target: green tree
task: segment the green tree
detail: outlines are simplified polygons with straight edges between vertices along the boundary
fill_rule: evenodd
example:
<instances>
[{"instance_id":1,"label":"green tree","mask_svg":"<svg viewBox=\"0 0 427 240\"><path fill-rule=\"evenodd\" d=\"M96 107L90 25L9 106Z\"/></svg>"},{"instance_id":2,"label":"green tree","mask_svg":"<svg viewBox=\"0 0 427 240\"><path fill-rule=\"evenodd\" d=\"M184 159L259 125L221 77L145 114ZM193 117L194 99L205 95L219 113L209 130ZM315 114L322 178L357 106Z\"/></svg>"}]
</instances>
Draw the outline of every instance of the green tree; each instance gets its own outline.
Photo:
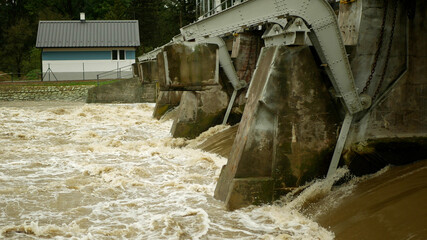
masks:
<instances>
[{"instance_id":1,"label":"green tree","mask_svg":"<svg viewBox=\"0 0 427 240\"><path fill-rule=\"evenodd\" d=\"M179 29L191 23L195 20L195 0L165 0L165 7L161 15L160 24L162 29L165 29L160 33L163 40L167 40L165 42L170 40L171 38L180 33Z\"/></svg>"},{"instance_id":2,"label":"green tree","mask_svg":"<svg viewBox=\"0 0 427 240\"><path fill-rule=\"evenodd\" d=\"M156 0L133 0L131 5L135 11L135 17L139 22L139 29L141 45L142 52L148 51L162 44L163 42L160 35L163 30L159 24L161 13L164 8L164 4L160 1Z\"/></svg>"},{"instance_id":3,"label":"green tree","mask_svg":"<svg viewBox=\"0 0 427 240\"><path fill-rule=\"evenodd\" d=\"M191 23L195 20L195 13L196 1L194 0L167 0L167 5L170 10L171 8L173 13L172 13L179 24L179 28L180 28Z\"/></svg>"},{"instance_id":4,"label":"green tree","mask_svg":"<svg viewBox=\"0 0 427 240\"><path fill-rule=\"evenodd\" d=\"M106 19L115 20L121 20L128 19L130 18L129 9L131 1L132 0L114 0L114 4L113 5L109 7L109 11L106 13L104 18Z\"/></svg>"},{"instance_id":5,"label":"green tree","mask_svg":"<svg viewBox=\"0 0 427 240\"><path fill-rule=\"evenodd\" d=\"M33 47L27 52L27 53L24 57L22 63L22 72L25 73L36 70L40 71L41 67L41 50L37 48Z\"/></svg>"},{"instance_id":6,"label":"green tree","mask_svg":"<svg viewBox=\"0 0 427 240\"><path fill-rule=\"evenodd\" d=\"M29 21L26 19L20 19L17 23L9 28L5 33L7 37L3 49L3 58L8 63L7 70L15 72L20 75L22 72L22 64L24 57L28 52L34 45L35 39L35 32Z\"/></svg>"}]
</instances>

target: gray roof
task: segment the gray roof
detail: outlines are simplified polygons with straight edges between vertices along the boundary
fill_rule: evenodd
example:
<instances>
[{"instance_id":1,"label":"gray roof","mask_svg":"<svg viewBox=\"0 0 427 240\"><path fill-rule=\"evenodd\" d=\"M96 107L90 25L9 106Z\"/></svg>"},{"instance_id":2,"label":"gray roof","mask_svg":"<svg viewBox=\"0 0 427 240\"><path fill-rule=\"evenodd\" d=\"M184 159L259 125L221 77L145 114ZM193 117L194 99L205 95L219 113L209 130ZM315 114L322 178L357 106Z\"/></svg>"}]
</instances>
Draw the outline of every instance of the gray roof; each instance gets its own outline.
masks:
<instances>
[{"instance_id":1,"label":"gray roof","mask_svg":"<svg viewBox=\"0 0 427 240\"><path fill-rule=\"evenodd\" d=\"M138 22L137 20L110 20L104 21L88 20L86 21L40 21L39 24L36 43L36 47L40 48L59 47L136 47L140 46Z\"/></svg>"}]
</instances>

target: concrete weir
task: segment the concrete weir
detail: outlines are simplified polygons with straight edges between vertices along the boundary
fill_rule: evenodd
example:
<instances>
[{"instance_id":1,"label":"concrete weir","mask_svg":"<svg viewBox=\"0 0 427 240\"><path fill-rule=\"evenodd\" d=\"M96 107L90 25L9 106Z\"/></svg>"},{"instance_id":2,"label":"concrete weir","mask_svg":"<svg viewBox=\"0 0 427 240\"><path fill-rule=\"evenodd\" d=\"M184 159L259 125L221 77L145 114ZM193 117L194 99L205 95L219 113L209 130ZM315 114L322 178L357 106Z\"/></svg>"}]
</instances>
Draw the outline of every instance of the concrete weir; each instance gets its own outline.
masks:
<instances>
[{"instance_id":1,"label":"concrete weir","mask_svg":"<svg viewBox=\"0 0 427 240\"><path fill-rule=\"evenodd\" d=\"M322 82L315 74L320 64L309 63L309 54L296 54L297 48L280 46L263 50L249 90L248 101L227 165L223 168L215 193L215 197L225 202L227 208L231 210L249 205L270 202L291 188L326 173L325 168L329 163L342 119L342 107L338 104L333 106L337 96L326 91L325 87L329 81ZM356 43L349 37L350 62L359 91L372 96L373 102L369 109L356 114L344 148L341 164L347 165L353 174L360 175L374 172L389 164L403 164L427 158L425 91L426 80L425 75L425 41L421 41L427 7L425 2L417 1L416 8L404 9L401 1L390 1L388 8L383 1L371 1L357 2L352 8L344 4L340 9L344 14L349 11L359 12L352 14L360 17L357 28L360 34ZM384 14L385 14L383 47L379 49L379 58L374 59L379 45L373 45L378 39ZM364 88L371 72L373 61L377 66L377 71L372 74L371 87ZM413 16L406 16L412 11Z\"/></svg>"},{"instance_id":2,"label":"concrete weir","mask_svg":"<svg viewBox=\"0 0 427 240\"><path fill-rule=\"evenodd\" d=\"M389 164L403 164L427 158L426 61L425 51L427 47L424 35L426 24L427 2L422 0L406 1L358 0L339 4L339 14L338 18L326 0L252 0L243 2L184 27L174 43L156 50L159 80L161 93L157 105L171 102L172 91L183 91L178 108L179 113L172 127L172 136L192 138L214 125L220 123L227 106L244 109L233 145L228 156L228 163L223 167L215 191L215 198L225 202L227 209L231 210L254 204L268 203L309 181L326 175L333 155L335 163L348 166L353 174L360 175L374 172ZM224 71L220 73L220 65Z\"/></svg>"},{"instance_id":3,"label":"concrete weir","mask_svg":"<svg viewBox=\"0 0 427 240\"><path fill-rule=\"evenodd\" d=\"M176 106L179 113L174 121L171 131L172 137L194 138L211 127L221 123L223 119L229 100L229 96L220 81L219 72L218 45L213 44L179 43L165 46L157 56L157 61L159 72L159 82L161 94L157 100L154 116L158 118L169 109Z\"/></svg>"},{"instance_id":4,"label":"concrete weir","mask_svg":"<svg viewBox=\"0 0 427 240\"><path fill-rule=\"evenodd\" d=\"M153 115L156 119L160 119L169 110L176 108L179 113L174 122L171 132L174 137L193 138L205 130L222 122L231 97L234 90L232 85L223 70L219 68L219 48L217 44L207 43L183 42L166 45L159 49L155 60L149 60L139 63L138 68L141 81L146 82L159 82L159 91ZM249 83L257 61L261 43L260 33L241 33L234 38L228 38L224 44L225 48L229 51L234 62L237 77L245 83ZM239 121L246 101L244 97L247 89L243 89L237 93L228 119L231 124Z\"/></svg>"},{"instance_id":5,"label":"concrete weir","mask_svg":"<svg viewBox=\"0 0 427 240\"><path fill-rule=\"evenodd\" d=\"M153 117L159 120L165 113L174 108L179 106L183 92L181 91L159 91L159 94L156 100L156 104L153 113Z\"/></svg>"},{"instance_id":6,"label":"concrete weir","mask_svg":"<svg viewBox=\"0 0 427 240\"><path fill-rule=\"evenodd\" d=\"M154 83L141 83L138 78L131 78L129 79L122 79L115 82L111 84L106 85L102 85L94 87L88 90L88 95L86 101L88 103L124 103L147 102L154 102L156 98L156 87Z\"/></svg>"},{"instance_id":7,"label":"concrete weir","mask_svg":"<svg viewBox=\"0 0 427 240\"><path fill-rule=\"evenodd\" d=\"M138 68L138 74L140 81L144 84L154 84L156 87L156 91L157 95L155 100L156 104L153 113L153 118L159 119L168 111L178 106L180 102L182 94L182 91L162 91L159 87L160 74L165 72L163 71L159 72L158 65L157 61L152 60L143 62L137 64ZM161 78L164 80L164 74ZM164 83L162 87L165 85Z\"/></svg>"},{"instance_id":8,"label":"concrete weir","mask_svg":"<svg viewBox=\"0 0 427 240\"><path fill-rule=\"evenodd\" d=\"M229 99L227 93L223 91L221 86L213 86L209 87L205 87L205 89L201 91L184 91L178 109L179 113L172 126L171 132L174 138L175 137L194 138L211 127L219 124L222 122Z\"/></svg>"},{"instance_id":9,"label":"concrete weir","mask_svg":"<svg viewBox=\"0 0 427 240\"><path fill-rule=\"evenodd\" d=\"M285 46L264 47L261 53L257 70L255 71L249 91L248 101L227 164L223 169L215 193L215 197L226 202L227 209L235 209L252 203L256 204L270 202L276 197L282 195L291 189L307 181L325 174L336 140L338 127L341 120L338 114L311 52L308 46L289 47Z\"/></svg>"}]
</instances>

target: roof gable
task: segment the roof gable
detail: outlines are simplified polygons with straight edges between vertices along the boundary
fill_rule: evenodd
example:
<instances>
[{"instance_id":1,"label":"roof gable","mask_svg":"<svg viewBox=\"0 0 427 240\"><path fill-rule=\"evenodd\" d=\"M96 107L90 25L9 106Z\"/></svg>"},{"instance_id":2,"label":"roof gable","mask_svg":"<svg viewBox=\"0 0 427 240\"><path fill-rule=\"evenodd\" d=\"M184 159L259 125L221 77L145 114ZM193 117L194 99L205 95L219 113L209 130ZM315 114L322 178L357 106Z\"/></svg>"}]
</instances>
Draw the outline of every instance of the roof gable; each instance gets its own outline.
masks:
<instances>
[{"instance_id":1,"label":"roof gable","mask_svg":"<svg viewBox=\"0 0 427 240\"><path fill-rule=\"evenodd\" d=\"M36 47L40 48L57 47L138 47L140 44L138 22L137 20L121 20L97 21L40 21L39 24L36 43Z\"/></svg>"}]
</instances>

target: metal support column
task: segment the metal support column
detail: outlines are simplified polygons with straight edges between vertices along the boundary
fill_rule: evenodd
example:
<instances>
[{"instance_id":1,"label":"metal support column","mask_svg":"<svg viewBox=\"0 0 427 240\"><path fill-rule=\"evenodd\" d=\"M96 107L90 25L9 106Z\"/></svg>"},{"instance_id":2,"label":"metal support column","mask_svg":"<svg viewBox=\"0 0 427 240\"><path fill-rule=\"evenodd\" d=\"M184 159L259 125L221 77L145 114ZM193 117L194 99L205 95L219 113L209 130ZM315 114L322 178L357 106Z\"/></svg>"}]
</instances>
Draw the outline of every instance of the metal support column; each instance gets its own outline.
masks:
<instances>
[{"instance_id":1,"label":"metal support column","mask_svg":"<svg viewBox=\"0 0 427 240\"><path fill-rule=\"evenodd\" d=\"M335 173L345 144L349 131L353 119L353 115L349 113L347 113L343 122L338 139L328 171L327 175L327 179L328 178L332 177Z\"/></svg>"},{"instance_id":2,"label":"metal support column","mask_svg":"<svg viewBox=\"0 0 427 240\"><path fill-rule=\"evenodd\" d=\"M222 124L225 125L227 123L229 116L230 113L236 97L237 95L237 90L234 90L227 108L226 113L224 117L223 122Z\"/></svg>"}]
</instances>

